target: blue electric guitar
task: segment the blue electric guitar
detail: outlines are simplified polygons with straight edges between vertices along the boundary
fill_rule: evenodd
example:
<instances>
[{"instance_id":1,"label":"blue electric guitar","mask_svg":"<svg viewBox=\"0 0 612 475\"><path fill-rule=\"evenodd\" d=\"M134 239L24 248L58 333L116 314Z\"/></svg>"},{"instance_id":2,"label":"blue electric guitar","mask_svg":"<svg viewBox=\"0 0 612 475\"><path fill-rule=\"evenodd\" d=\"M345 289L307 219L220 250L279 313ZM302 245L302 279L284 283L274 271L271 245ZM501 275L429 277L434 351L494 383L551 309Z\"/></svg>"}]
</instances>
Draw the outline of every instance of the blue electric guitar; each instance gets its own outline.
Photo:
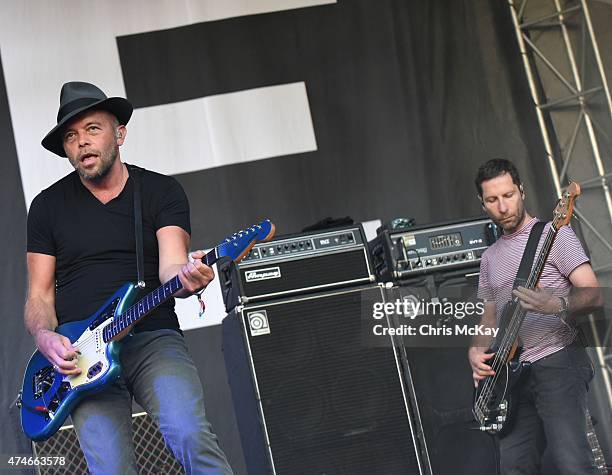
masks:
<instances>
[{"instance_id":1,"label":"blue electric guitar","mask_svg":"<svg viewBox=\"0 0 612 475\"><path fill-rule=\"evenodd\" d=\"M80 353L77 363L82 372L78 375L64 375L56 371L50 362L38 351L33 354L27 366L19 401L23 432L31 439L37 441L48 439L59 429L77 403L83 398L100 391L117 379L121 372L120 353L121 339L130 334L131 327L182 288L180 279L176 276L133 304L138 289L135 284L126 283L95 313L86 319L61 325L55 330L68 338ZM273 237L276 227L267 219L259 224L230 236L205 255L201 260L209 266L222 257L227 257L239 262L257 242L267 241Z\"/></svg>"}]
</instances>

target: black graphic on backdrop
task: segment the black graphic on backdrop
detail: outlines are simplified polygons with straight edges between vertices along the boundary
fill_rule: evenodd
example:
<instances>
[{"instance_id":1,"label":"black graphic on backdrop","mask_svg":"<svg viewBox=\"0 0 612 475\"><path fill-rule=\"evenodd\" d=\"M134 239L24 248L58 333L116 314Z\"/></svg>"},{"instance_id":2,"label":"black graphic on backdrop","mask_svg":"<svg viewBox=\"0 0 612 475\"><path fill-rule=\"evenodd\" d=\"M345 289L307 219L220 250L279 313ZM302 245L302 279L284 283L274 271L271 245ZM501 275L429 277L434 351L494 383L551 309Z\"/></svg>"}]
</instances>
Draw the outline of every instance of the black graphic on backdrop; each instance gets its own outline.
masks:
<instances>
[{"instance_id":1,"label":"black graphic on backdrop","mask_svg":"<svg viewBox=\"0 0 612 475\"><path fill-rule=\"evenodd\" d=\"M260 87L305 81L318 151L188 173L179 176L196 208L192 213L195 244L212 243L244 222L251 222L262 216L271 216L279 226L279 233L293 232L326 216L352 215L357 221L409 215L421 223L479 214L478 202L456 198L473 195L472 175L478 164L494 155L512 156L527 169L525 149L543 155L506 5L464 2L441 5L423 2L353 0L348 2L202 23L118 38L118 46L127 94L138 108ZM495 26L485 30L478 26L493 21Z\"/></svg>"}]
</instances>

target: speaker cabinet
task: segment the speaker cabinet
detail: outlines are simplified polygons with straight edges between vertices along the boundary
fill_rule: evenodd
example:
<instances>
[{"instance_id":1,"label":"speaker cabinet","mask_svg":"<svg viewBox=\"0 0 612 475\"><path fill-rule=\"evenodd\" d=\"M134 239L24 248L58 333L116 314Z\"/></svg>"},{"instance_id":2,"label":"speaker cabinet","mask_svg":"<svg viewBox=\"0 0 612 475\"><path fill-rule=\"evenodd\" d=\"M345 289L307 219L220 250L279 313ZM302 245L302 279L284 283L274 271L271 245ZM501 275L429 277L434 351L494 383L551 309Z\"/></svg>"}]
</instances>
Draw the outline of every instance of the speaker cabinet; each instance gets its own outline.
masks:
<instances>
[{"instance_id":1,"label":"speaker cabinet","mask_svg":"<svg viewBox=\"0 0 612 475\"><path fill-rule=\"evenodd\" d=\"M166 446L162 436L155 423L147 413L143 412L132 415L133 437L137 466L139 473L155 475L181 475L185 473L179 463ZM56 434L46 441L33 443L33 455L38 457L51 456L65 457L66 463L62 466L37 466L37 473L42 474L68 473L72 475L88 475L89 473L84 455L80 448L76 432L72 425L65 425Z\"/></svg>"},{"instance_id":2,"label":"speaker cabinet","mask_svg":"<svg viewBox=\"0 0 612 475\"><path fill-rule=\"evenodd\" d=\"M433 472L436 475L494 475L499 473L498 450L494 437L475 429L477 425L472 414L473 390L472 374L467 355L471 337L454 338L449 345L412 346L407 342L403 349L409 369ZM415 281L389 290L389 297L419 301L430 301L436 298L444 302L461 302L472 301L476 296L477 274L465 275ZM478 323L481 318L476 316L460 318L452 315L430 323L437 325L451 325L453 321L471 324Z\"/></svg>"},{"instance_id":3,"label":"speaker cabinet","mask_svg":"<svg viewBox=\"0 0 612 475\"><path fill-rule=\"evenodd\" d=\"M253 474L328 474L378 473L387 475L430 473L409 397L410 392L395 348L390 344L386 347L369 347L363 343L361 319L368 317L362 309L371 308L367 301L382 301L384 297L382 287L370 286L235 308L223 322L223 346L230 385L248 471Z\"/></svg>"}]
</instances>

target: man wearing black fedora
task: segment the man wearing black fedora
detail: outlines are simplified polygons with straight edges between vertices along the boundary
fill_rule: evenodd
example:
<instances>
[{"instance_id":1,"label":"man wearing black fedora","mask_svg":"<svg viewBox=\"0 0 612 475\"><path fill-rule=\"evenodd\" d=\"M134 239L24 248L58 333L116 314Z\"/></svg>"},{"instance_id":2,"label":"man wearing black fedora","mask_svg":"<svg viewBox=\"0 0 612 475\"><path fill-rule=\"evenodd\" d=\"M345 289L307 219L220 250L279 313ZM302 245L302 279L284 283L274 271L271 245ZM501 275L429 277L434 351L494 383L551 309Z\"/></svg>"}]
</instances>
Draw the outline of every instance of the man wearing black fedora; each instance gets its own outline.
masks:
<instances>
[{"instance_id":1,"label":"man wearing black fedora","mask_svg":"<svg viewBox=\"0 0 612 475\"><path fill-rule=\"evenodd\" d=\"M201 262L202 252L192 253L192 262L188 262L190 227L188 201L179 183L173 178L128 165L121 161L120 148L127 136L126 126L132 114L132 105L124 98L106 96L97 86L82 82L68 82L62 87L56 125L42 140L43 147L61 157L67 157L75 170L40 193L32 202L28 217L27 261L29 276L29 288L25 311L25 324L40 351L61 374L74 375L81 372L77 365L78 351L67 338L54 331L58 325L88 318L124 283L142 277L147 289L153 289L178 274L183 288L175 297L186 297L205 288L214 276L212 269ZM158 423L166 442L187 473L228 474L232 472L205 415L202 389L197 370L187 351L174 309L174 299L159 306L133 328L133 335L124 340L121 353L122 376L99 393L84 399L72 412L72 419L90 471L97 474L137 474L132 439L131 420L132 396ZM137 263L135 189L141 211L143 260Z\"/></svg>"}]
</instances>

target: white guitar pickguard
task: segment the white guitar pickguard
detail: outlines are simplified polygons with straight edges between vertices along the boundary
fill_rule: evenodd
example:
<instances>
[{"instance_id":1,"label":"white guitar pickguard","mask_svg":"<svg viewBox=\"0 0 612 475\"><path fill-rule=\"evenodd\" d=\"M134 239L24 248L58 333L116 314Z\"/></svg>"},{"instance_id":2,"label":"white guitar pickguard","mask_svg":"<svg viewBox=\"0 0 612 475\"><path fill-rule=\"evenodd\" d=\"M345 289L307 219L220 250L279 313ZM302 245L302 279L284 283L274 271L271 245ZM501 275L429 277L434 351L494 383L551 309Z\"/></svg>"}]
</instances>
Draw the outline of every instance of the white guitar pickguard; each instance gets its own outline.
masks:
<instances>
[{"instance_id":1,"label":"white guitar pickguard","mask_svg":"<svg viewBox=\"0 0 612 475\"><path fill-rule=\"evenodd\" d=\"M102 377L110 367L110 363L106 355L106 349L108 345L103 339L103 329L112 322L113 318L110 318L104 322L93 330L87 328L79 338L72 345L80 351L77 360L77 365L81 370L80 375L66 375L63 379L69 383L73 389L94 382ZM101 367L92 375L88 374L91 368L100 363Z\"/></svg>"}]
</instances>

